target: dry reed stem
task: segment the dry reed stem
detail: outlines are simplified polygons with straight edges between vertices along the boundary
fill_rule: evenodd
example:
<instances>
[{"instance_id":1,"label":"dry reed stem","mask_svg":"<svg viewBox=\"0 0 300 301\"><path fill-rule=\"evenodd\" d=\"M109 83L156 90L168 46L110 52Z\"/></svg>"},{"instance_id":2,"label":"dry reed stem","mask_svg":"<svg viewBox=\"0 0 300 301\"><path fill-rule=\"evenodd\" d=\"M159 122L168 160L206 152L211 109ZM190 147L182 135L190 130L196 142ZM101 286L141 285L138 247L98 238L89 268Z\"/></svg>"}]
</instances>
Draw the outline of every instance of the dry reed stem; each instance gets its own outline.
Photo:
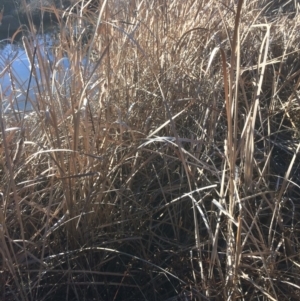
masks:
<instances>
[{"instance_id":1,"label":"dry reed stem","mask_svg":"<svg viewBox=\"0 0 300 301\"><path fill-rule=\"evenodd\" d=\"M53 297L72 300L170 300L175 297L181 300L297 300L299 292L299 228L298 155L298 91L300 81L297 58L300 45L298 15L274 17L275 4L267 1L214 1L103 1L96 7L91 1L75 2L64 13L54 7L41 8L46 12L52 12L58 22L57 44L52 49L52 61L46 60L34 34L24 42L31 67L36 99L28 99L34 111L29 114L17 109L11 96L12 115L0 111L1 137L0 184L2 195L0 206L1 242L1 267L5 280L2 295L9 300L15 296L20 300L49 300ZM1 74L8 72L15 92L21 84L13 69L7 66ZM6 96L2 91L2 104Z\"/></svg>"}]
</instances>

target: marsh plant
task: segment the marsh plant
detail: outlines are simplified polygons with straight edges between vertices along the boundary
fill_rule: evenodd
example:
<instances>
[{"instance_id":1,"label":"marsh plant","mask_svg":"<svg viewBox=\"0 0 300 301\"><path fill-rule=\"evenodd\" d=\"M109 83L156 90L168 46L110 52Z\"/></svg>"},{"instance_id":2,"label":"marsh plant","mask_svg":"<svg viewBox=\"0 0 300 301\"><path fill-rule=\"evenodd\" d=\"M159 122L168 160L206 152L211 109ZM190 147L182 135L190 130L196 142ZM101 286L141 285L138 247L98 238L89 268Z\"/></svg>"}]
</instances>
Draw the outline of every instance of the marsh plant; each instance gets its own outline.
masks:
<instances>
[{"instance_id":1,"label":"marsh plant","mask_svg":"<svg viewBox=\"0 0 300 301\"><path fill-rule=\"evenodd\" d=\"M26 99L33 109L29 113L18 109L11 96L11 113L0 113L1 136L0 181L0 291L2 300L161 300L300 300L300 269L299 246L300 231L299 170L299 83L300 20L296 1L282 7L280 1L245 1L146 0L75 2L63 11L53 6L41 7L42 12L51 13L59 23L51 61L46 58L36 39L37 30L22 39L31 65L31 81L36 82L35 97ZM12 87L17 77L9 68ZM61 63L67 59L68 68Z\"/></svg>"}]
</instances>

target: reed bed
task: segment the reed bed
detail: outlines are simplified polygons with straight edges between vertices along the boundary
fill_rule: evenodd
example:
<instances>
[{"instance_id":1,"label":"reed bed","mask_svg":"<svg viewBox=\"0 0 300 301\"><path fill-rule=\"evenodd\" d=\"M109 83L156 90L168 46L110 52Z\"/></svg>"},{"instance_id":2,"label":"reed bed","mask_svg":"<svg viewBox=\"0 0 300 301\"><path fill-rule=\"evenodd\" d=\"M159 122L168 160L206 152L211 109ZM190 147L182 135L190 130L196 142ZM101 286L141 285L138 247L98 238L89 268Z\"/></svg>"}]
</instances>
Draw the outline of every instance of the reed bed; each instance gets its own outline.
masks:
<instances>
[{"instance_id":1,"label":"reed bed","mask_svg":"<svg viewBox=\"0 0 300 301\"><path fill-rule=\"evenodd\" d=\"M53 60L47 60L34 32L22 40L31 64L31 80L36 82L35 99L27 98L32 108L31 113L17 110L12 98L12 113L0 112L1 138L0 174L1 178L0 226L0 291L2 300L261 300L300 300L300 269L299 246L300 231L299 170L299 77L300 16L293 0L281 7L279 1L252 1L138 0L77 2L63 12L56 7L40 7L43 12L51 13L58 22L56 41L52 48ZM17 77L11 72L12 86Z\"/></svg>"}]
</instances>

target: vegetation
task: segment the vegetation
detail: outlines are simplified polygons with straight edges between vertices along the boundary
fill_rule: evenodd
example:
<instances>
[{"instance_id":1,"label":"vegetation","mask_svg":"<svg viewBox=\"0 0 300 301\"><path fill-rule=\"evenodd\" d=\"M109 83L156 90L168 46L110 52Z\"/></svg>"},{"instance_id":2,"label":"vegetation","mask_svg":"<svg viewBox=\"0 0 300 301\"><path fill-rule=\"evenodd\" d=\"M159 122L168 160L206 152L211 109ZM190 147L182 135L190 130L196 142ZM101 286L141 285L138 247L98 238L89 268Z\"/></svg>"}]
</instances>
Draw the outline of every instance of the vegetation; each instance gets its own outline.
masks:
<instances>
[{"instance_id":1,"label":"vegetation","mask_svg":"<svg viewBox=\"0 0 300 301\"><path fill-rule=\"evenodd\" d=\"M299 165L299 77L300 18L293 1L281 8L278 1L186 0L106 1L78 2L65 11L52 7L41 7L42 11L52 13L58 21L58 32L52 59L46 59L34 31L22 40L31 63L31 81L36 83L35 99L26 98L32 107L32 112L17 111L12 93L10 115L1 110L0 203L0 292L2 300L291 300L300 299L300 272L299 243L300 236ZM17 80L16 74L8 69L13 87ZM63 61L68 61L68 69L63 67Z\"/></svg>"}]
</instances>

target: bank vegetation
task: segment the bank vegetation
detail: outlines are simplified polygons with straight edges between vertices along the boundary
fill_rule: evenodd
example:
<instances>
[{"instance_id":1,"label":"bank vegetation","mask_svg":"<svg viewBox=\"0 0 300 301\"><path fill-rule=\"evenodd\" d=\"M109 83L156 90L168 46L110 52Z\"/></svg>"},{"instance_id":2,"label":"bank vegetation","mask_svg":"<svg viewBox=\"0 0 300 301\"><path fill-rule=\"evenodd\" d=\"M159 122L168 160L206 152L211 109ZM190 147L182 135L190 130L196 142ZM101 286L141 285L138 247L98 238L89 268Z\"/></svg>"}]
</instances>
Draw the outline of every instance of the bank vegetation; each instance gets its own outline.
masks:
<instances>
[{"instance_id":1,"label":"bank vegetation","mask_svg":"<svg viewBox=\"0 0 300 301\"><path fill-rule=\"evenodd\" d=\"M1 103L10 103L11 111L0 111L1 139L0 168L0 291L2 300L158 300L300 300L300 265L299 132L300 120L299 77L300 16L293 0L282 6L280 1L263 1L129 0L120 1L78 2L62 10L53 6L42 6L41 10L55 16L57 26L51 59L46 57L37 38L38 28L22 38L31 66L30 81L35 84L35 98L30 98L25 89L27 111L18 108L13 94L7 98L2 90ZM13 88L18 76L7 67Z\"/></svg>"}]
</instances>

